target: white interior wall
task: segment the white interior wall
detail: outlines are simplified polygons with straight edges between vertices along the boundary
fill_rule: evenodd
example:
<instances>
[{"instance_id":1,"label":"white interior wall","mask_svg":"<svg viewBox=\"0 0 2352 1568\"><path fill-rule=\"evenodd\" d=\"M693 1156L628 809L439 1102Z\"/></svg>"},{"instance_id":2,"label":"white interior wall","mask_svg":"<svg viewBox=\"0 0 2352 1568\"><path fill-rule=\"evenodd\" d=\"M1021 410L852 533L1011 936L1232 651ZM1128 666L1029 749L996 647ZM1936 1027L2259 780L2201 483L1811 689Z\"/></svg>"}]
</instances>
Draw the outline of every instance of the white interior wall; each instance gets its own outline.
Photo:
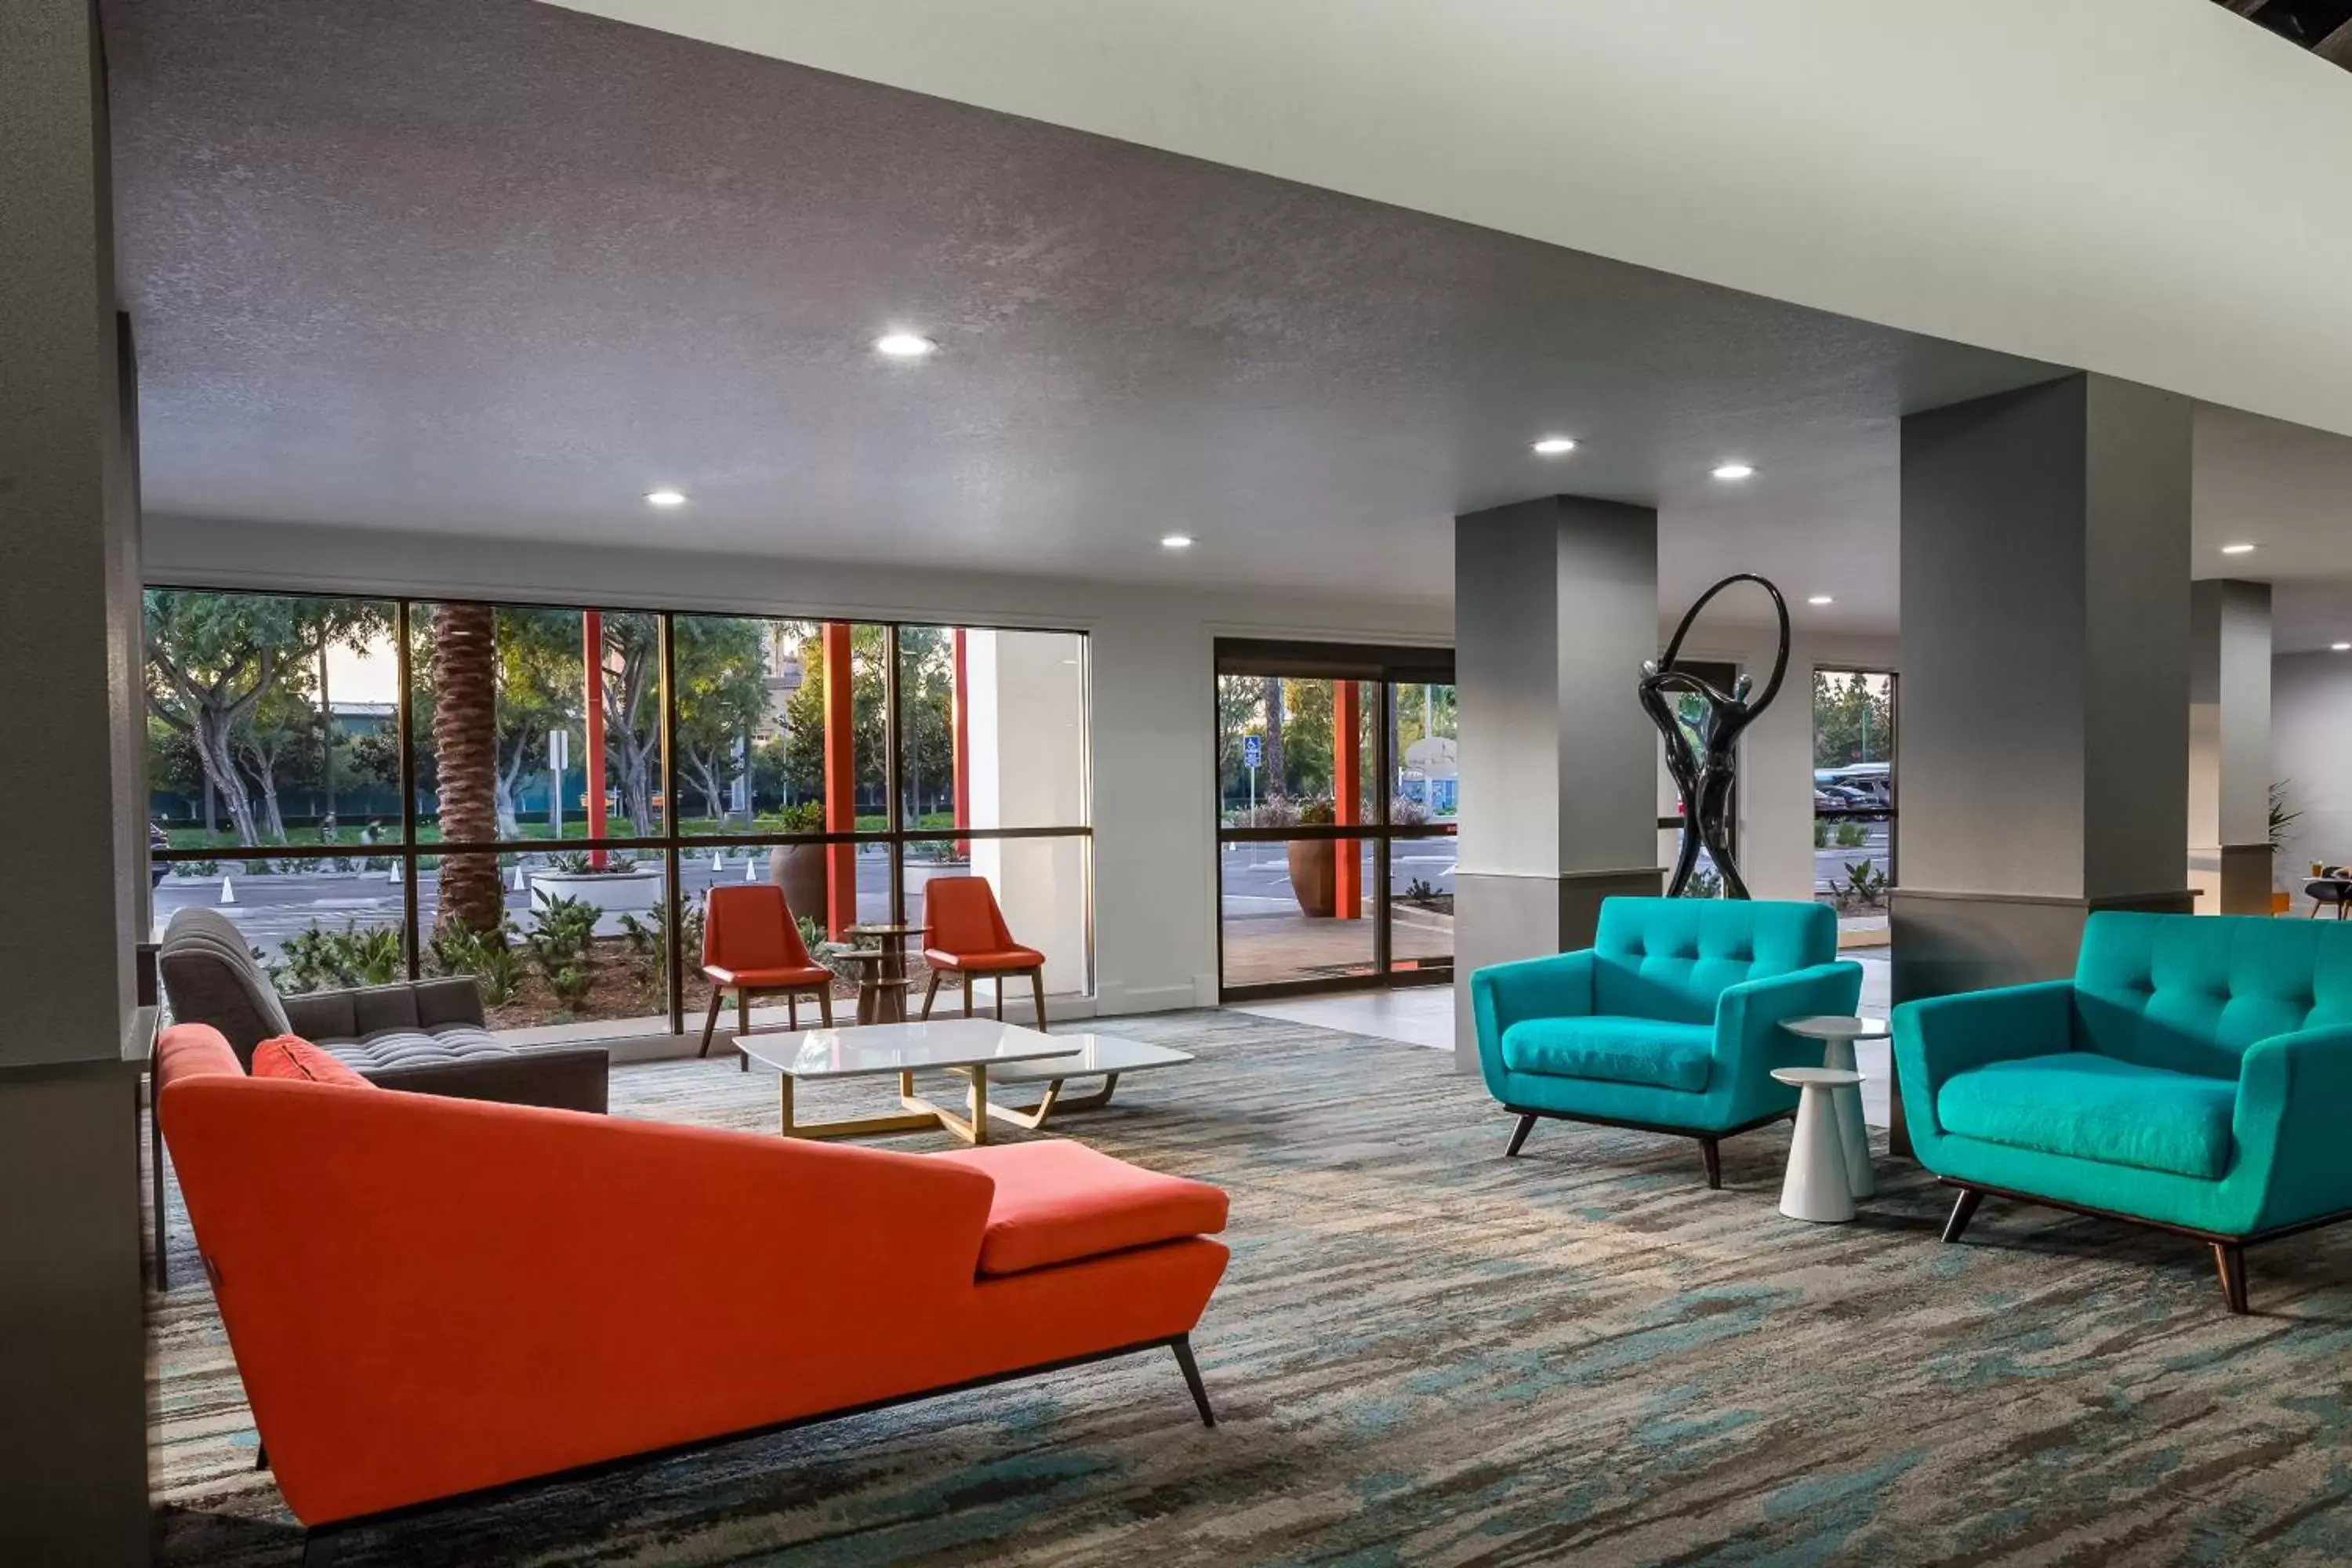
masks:
<instances>
[{"instance_id":1,"label":"white interior wall","mask_svg":"<svg viewBox=\"0 0 2352 1568\"><path fill-rule=\"evenodd\" d=\"M2272 667L2272 777L2288 782L2289 806L2303 814L2284 836L2277 861L2278 879L2294 896L2296 913L2308 912L2302 892L2310 863L2315 860L2335 864L2352 862L2352 654L2316 652L2278 656Z\"/></svg>"},{"instance_id":2,"label":"white interior wall","mask_svg":"<svg viewBox=\"0 0 2352 1568\"><path fill-rule=\"evenodd\" d=\"M1096 993L1098 1011L1118 1014L1215 1001L1215 868L1213 787L1213 643L1219 635L1344 638L1445 644L1453 632L1448 605L1161 591L1053 579L936 571L914 563L859 566L645 549L562 547L418 534L160 518L148 521L147 581L186 585L462 596L789 616L813 616L1066 629L1089 632Z\"/></svg>"},{"instance_id":3,"label":"white interior wall","mask_svg":"<svg viewBox=\"0 0 2352 1568\"><path fill-rule=\"evenodd\" d=\"M1085 726L1086 690L1081 638L978 629L966 637L965 699L968 703L970 823L980 827L1076 824L1087 820ZM1037 839L974 839L969 851L971 870L989 881L1014 939L1045 955L1045 988L1055 994L1087 992L1087 880L1084 840L1059 837Z\"/></svg>"}]
</instances>

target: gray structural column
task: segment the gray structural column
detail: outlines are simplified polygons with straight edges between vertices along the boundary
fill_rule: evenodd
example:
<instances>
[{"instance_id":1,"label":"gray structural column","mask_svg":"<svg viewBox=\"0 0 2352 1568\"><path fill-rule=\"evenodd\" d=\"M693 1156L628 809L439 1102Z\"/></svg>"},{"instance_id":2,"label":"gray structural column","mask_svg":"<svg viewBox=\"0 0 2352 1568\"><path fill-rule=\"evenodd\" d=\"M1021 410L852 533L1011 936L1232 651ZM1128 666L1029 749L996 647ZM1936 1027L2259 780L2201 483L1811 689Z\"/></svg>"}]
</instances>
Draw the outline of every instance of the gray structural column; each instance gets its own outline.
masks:
<instances>
[{"instance_id":1,"label":"gray structural column","mask_svg":"<svg viewBox=\"0 0 2352 1568\"><path fill-rule=\"evenodd\" d=\"M115 310L104 88L95 9L89 0L7 0L0 17L0 718L19 785L0 921L0 1562L64 1565L145 1563L148 1544L137 1072L123 1058L132 956L142 914L135 453L129 438L126 341Z\"/></svg>"},{"instance_id":2,"label":"gray structural column","mask_svg":"<svg viewBox=\"0 0 2352 1568\"><path fill-rule=\"evenodd\" d=\"M1476 1069L1466 976L1482 965L1589 946L1601 900L1612 894L1656 894L1662 886L1656 849L1658 739L1634 697L1642 663L1657 655L1656 516L1648 507L1555 496L1482 511L1455 520L1455 637L1463 821L1455 880L1456 1062L1464 1071Z\"/></svg>"},{"instance_id":3,"label":"gray structural column","mask_svg":"<svg viewBox=\"0 0 2352 1568\"><path fill-rule=\"evenodd\" d=\"M2210 579L2190 585L2190 668L2188 814L2189 878L2200 912L2269 915L2273 869L2268 819L2271 750L2272 592L2268 584Z\"/></svg>"},{"instance_id":4,"label":"gray structural column","mask_svg":"<svg viewBox=\"0 0 2352 1568\"><path fill-rule=\"evenodd\" d=\"M2096 909L2189 911L2180 841L2188 809L2189 408L2180 397L2100 376L2079 376L1906 416L1901 426L1901 885L1891 899L1895 1001L2071 974L2085 916ZM1897 1147L1906 1146L1899 1097L1895 1110Z\"/></svg>"}]
</instances>

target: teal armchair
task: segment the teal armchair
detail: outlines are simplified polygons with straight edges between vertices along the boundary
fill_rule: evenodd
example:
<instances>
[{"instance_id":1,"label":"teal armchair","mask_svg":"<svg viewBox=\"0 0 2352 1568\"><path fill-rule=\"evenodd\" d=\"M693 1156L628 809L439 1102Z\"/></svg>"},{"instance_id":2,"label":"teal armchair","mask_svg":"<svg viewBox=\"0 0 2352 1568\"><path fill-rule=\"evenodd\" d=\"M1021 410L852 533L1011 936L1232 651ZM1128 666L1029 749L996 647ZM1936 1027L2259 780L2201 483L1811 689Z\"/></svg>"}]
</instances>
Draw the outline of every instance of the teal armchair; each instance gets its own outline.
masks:
<instances>
[{"instance_id":1,"label":"teal armchair","mask_svg":"<svg viewBox=\"0 0 2352 1568\"><path fill-rule=\"evenodd\" d=\"M1709 1187L1721 1187L1719 1139L1781 1120L1794 1111L1798 1091L1769 1078L1775 1067L1821 1065L1822 1047L1780 1029L1782 1019L1809 1015L1851 1015L1859 1002L1861 966L1838 960L1836 919L1828 907L1799 902L1615 898L1603 902L1593 949L1479 969L1469 978L1482 1071L1489 1091L1517 1121L1506 1157L1517 1155L1538 1118L1550 1118L1674 1134L1699 1142Z\"/></svg>"},{"instance_id":2,"label":"teal armchair","mask_svg":"<svg viewBox=\"0 0 2352 1568\"><path fill-rule=\"evenodd\" d=\"M2246 1311L2245 1246L2352 1217L2352 1162L2344 1158L2345 1126L2352 1121L2352 927L2248 918L2095 912L2087 920L2074 978L1906 1003L1893 1014L1897 1079L1916 1158L1946 1184L1959 1190L1943 1237L1958 1242L1987 1194L2112 1217L2191 1237L2210 1245L2230 1310Z\"/></svg>"}]
</instances>

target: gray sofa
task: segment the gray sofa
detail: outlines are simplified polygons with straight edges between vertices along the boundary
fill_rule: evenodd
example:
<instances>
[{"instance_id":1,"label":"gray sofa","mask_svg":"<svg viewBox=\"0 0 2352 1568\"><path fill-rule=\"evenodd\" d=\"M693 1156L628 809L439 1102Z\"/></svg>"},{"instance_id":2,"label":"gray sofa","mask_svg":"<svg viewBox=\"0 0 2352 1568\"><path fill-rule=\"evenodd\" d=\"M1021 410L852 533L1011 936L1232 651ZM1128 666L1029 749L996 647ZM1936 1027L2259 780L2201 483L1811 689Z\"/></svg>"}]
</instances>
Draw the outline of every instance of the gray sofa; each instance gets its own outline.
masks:
<instances>
[{"instance_id":1,"label":"gray sofa","mask_svg":"<svg viewBox=\"0 0 2352 1568\"><path fill-rule=\"evenodd\" d=\"M173 915L159 949L158 968L174 1021L207 1024L219 1030L247 1067L261 1040L289 1033L319 1045L383 1089L602 1113L607 1110L608 1052L602 1047L517 1047L502 1044L488 1030L478 987L467 975L280 998L256 963L242 931L216 910L191 907Z\"/></svg>"}]
</instances>

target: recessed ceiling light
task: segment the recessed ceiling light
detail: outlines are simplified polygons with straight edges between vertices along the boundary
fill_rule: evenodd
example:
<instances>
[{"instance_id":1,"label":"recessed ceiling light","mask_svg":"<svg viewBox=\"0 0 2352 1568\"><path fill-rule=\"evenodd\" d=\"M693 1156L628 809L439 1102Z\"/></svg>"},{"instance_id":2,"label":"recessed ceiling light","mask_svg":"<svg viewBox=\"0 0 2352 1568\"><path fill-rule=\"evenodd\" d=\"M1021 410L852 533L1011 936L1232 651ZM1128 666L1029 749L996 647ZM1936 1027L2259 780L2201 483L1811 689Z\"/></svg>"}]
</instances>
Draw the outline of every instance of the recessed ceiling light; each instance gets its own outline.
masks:
<instances>
[{"instance_id":1,"label":"recessed ceiling light","mask_svg":"<svg viewBox=\"0 0 2352 1568\"><path fill-rule=\"evenodd\" d=\"M1195 541L1191 535L1181 533L1172 533L1162 536L1160 542L1162 548L1172 551L1180 551L1191 548Z\"/></svg>"},{"instance_id":2,"label":"recessed ceiling light","mask_svg":"<svg viewBox=\"0 0 2352 1568\"><path fill-rule=\"evenodd\" d=\"M2331 651L2342 652L2352 651L2352 642L2343 641L2339 641L2330 644Z\"/></svg>"},{"instance_id":3,"label":"recessed ceiling light","mask_svg":"<svg viewBox=\"0 0 2352 1568\"><path fill-rule=\"evenodd\" d=\"M874 345L878 352L887 356L900 358L918 358L927 356L936 350L937 344L928 337L908 332L892 332L877 339Z\"/></svg>"},{"instance_id":4,"label":"recessed ceiling light","mask_svg":"<svg viewBox=\"0 0 2352 1568\"><path fill-rule=\"evenodd\" d=\"M1563 436L1549 436L1535 440L1531 445L1531 449L1538 455L1549 457L1566 455L1577 449L1578 442L1573 438Z\"/></svg>"},{"instance_id":5,"label":"recessed ceiling light","mask_svg":"<svg viewBox=\"0 0 2352 1568\"><path fill-rule=\"evenodd\" d=\"M648 504L662 508L673 508L684 505L688 498L677 489L665 488L647 492L644 498Z\"/></svg>"},{"instance_id":6,"label":"recessed ceiling light","mask_svg":"<svg viewBox=\"0 0 2352 1568\"><path fill-rule=\"evenodd\" d=\"M1741 480L1752 476L1756 471L1751 465L1741 462L1729 462L1718 466L1712 469L1712 477L1719 480Z\"/></svg>"},{"instance_id":7,"label":"recessed ceiling light","mask_svg":"<svg viewBox=\"0 0 2352 1568\"><path fill-rule=\"evenodd\" d=\"M2241 555L2252 552L2257 546L2252 542L2239 542L2225 544L2221 547L2221 553L2227 555Z\"/></svg>"},{"instance_id":8,"label":"recessed ceiling light","mask_svg":"<svg viewBox=\"0 0 2352 1568\"><path fill-rule=\"evenodd\" d=\"M1833 603L1832 595L1822 594L1810 596L1807 602L1811 605L1818 606L1828 605Z\"/></svg>"}]
</instances>

